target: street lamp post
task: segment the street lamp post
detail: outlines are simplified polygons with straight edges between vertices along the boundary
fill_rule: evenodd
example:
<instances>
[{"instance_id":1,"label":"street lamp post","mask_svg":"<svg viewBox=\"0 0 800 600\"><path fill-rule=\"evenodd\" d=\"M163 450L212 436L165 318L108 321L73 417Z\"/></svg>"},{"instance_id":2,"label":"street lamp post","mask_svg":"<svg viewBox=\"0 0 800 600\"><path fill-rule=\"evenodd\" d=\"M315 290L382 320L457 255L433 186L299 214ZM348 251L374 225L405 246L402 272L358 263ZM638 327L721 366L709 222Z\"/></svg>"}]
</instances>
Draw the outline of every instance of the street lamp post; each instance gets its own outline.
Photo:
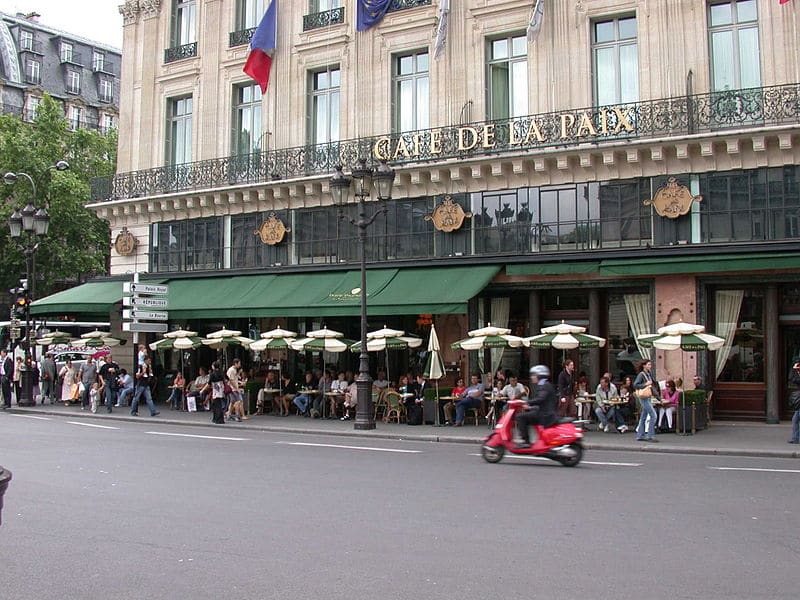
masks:
<instances>
[{"instance_id":1,"label":"street lamp post","mask_svg":"<svg viewBox=\"0 0 800 600\"><path fill-rule=\"evenodd\" d=\"M351 224L358 228L359 233L360 269L360 342L359 373L356 380L357 394L357 409L354 430L368 430L375 429L376 425L372 408L371 383L367 345L367 292L366 269L366 244L367 230L379 214L385 213L387 209L378 209L368 218L366 214L366 200L370 198L374 187L379 200L390 200L395 173L384 160L375 171L367 166L365 158L361 158L349 177L344 174L341 165L337 166L336 170L330 181L331 194L335 204L341 207L347 204L351 190L358 202L358 218L350 220Z\"/></svg>"},{"instance_id":2,"label":"street lamp post","mask_svg":"<svg viewBox=\"0 0 800 600\"><path fill-rule=\"evenodd\" d=\"M30 303L35 295L34 268L34 257L40 242L47 234L49 229L50 217L45 206L35 207L33 203L37 200L37 191L35 182L29 174L22 172L8 172L3 177L4 184L14 185L21 178L25 179L30 183L32 190L32 201L28 202L22 210L15 210L8 220L10 236L18 242L22 248L26 264L26 275L25 284L19 292L24 300L24 315L26 326L24 347L25 359L24 364L26 371L32 369L31 340ZM24 406L35 405L35 399L33 395L33 380L30 372L23 372L23 380L22 397L17 399L18 404ZM50 170L66 171L70 165L65 160L59 160Z\"/></svg>"}]
</instances>

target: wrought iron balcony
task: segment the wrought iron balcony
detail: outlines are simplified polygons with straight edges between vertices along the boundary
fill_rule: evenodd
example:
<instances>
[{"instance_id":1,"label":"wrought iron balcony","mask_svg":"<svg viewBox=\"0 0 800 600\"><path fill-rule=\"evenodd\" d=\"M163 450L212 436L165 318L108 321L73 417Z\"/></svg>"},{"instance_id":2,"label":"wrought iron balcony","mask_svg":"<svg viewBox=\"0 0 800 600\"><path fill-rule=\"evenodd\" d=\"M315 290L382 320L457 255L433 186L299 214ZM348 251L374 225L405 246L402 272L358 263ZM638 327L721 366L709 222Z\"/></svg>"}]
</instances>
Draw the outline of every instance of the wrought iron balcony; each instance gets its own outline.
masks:
<instances>
[{"instance_id":1,"label":"wrought iron balcony","mask_svg":"<svg viewBox=\"0 0 800 600\"><path fill-rule=\"evenodd\" d=\"M169 63L197 56L197 42L193 42L191 43L165 49L164 58L164 63Z\"/></svg>"},{"instance_id":2,"label":"wrought iron balcony","mask_svg":"<svg viewBox=\"0 0 800 600\"><path fill-rule=\"evenodd\" d=\"M20 53L27 52L40 55L44 55L43 46L41 41L33 40L26 43L26 42L21 41L19 51Z\"/></svg>"},{"instance_id":3,"label":"wrought iron balcony","mask_svg":"<svg viewBox=\"0 0 800 600\"><path fill-rule=\"evenodd\" d=\"M432 4L432 0L393 0L388 8L387 12L392 12L412 8L423 6L428 6Z\"/></svg>"},{"instance_id":4,"label":"wrought iron balcony","mask_svg":"<svg viewBox=\"0 0 800 600\"><path fill-rule=\"evenodd\" d=\"M232 32L229 33L229 47L234 47L242 45L249 44L257 28L253 27L255 28L251 28Z\"/></svg>"},{"instance_id":5,"label":"wrought iron balcony","mask_svg":"<svg viewBox=\"0 0 800 600\"><path fill-rule=\"evenodd\" d=\"M339 7L330 10L304 15L303 20L303 31L308 31L333 25L344 23L344 7Z\"/></svg>"},{"instance_id":6,"label":"wrought iron balcony","mask_svg":"<svg viewBox=\"0 0 800 600\"><path fill-rule=\"evenodd\" d=\"M540 114L508 120L442 127L390 135L347 140L334 143L281 149L119 174L113 177L93 180L92 199L98 201L142 197L174 192L267 182L271 180L316 176L332 172L338 163L352 170L360 157L384 156L395 165L439 161L455 158L477 158L483 155L516 154L549 148L567 148L590 142L598 144L737 129L753 129L769 126L800 123L800 82L788 85L708 93L647 101L610 107L593 107Z\"/></svg>"}]
</instances>

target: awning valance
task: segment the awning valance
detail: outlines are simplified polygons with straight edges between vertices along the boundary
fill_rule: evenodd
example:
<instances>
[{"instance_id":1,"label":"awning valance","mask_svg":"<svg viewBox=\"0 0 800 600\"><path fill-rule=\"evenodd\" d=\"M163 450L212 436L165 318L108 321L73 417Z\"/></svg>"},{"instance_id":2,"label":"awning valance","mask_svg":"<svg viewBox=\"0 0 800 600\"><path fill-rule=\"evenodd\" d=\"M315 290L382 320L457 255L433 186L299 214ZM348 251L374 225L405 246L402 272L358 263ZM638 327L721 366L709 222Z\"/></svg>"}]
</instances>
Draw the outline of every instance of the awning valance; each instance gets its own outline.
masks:
<instances>
[{"instance_id":1,"label":"awning valance","mask_svg":"<svg viewBox=\"0 0 800 600\"><path fill-rule=\"evenodd\" d=\"M102 281L86 283L63 291L35 301L31 305L31 314L36 316L43 315L73 315L96 316L107 320L115 304L121 301L123 284L119 281Z\"/></svg>"},{"instance_id":2,"label":"awning valance","mask_svg":"<svg viewBox=\"0 0 800 600\"><path fill-rule=\"evenodd\" d=\"M628 276L680 274L690 273L695 274L704 274L743 271L765 271L800 268L800 253L771 252L748 255L727 253L723 254L692 256L661 257L614 259L603 260L600 264L601 275Z\"/></svg>"}]
</instances>

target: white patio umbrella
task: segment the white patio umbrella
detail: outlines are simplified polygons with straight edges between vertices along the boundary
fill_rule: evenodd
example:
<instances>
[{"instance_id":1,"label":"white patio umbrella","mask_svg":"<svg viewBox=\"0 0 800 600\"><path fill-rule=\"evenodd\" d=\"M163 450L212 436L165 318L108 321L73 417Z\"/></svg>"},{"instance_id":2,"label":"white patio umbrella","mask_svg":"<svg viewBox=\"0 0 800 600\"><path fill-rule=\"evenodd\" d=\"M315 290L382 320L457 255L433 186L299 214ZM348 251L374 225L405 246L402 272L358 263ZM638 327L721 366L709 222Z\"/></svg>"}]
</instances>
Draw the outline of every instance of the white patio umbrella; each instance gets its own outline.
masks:
<instances>
[{"instance_id":1,"label":"white patio umbrella","mask_svg":"<svg viewBox=\"0 0 800 600\"><path fill-rule=\"evenodd\" d=\"M445 368L440 353L440 346L437 333L432 323L428 346L428 354L424 371L424 375L427 379L435 381L436 397L434 401L435 415L435 426L439 428L440 424L438 398L439 391L438 382L445 374Z\"/></svg>"},{"instance_id":2,"label":"white patio umbrella","mask_svg":"<svg viewBox=\"0 0 800 600\"><path fill-rule=\"evenodd\" d=\"M367 352L374 352L385 351L385 362L387 378L391 379L390 374L388 354L388 350L405 350L411 348L417 348L421 346L423 339L413 335L407 335L405 331L392 329L384 327L383 329L367 333ZM361 341L353 343L350 348L352 352L357 353L361 351Z\"/></svg>"},{"instance_id":3,"label":"white patio umbrella","mask_svg":"<svg viewBox=\"0 0 800 600\"><path fill-rule=\"evenodd\" d=\"M260 339L250 344L250 350L257 352L268 350L287 350L291 349L291 344L296 340L297 332L286 330L281 328L277 328L261 334ZM278 388L282 391L282 365L280 360L278 366Z\"/></svg>"},{"instance_id":4,"label":"white patio umbrella","mask_svg":"<svg viewBox=\"0 0 800 600\"><path fill-rule=\"evenodd\" d=\"M202 346L202 339L198 336L197 332L181 329L165 333L163 338L148 345L152 351L163 351L170 350L179 351L191 349L195 349ZM184 357L181 351L181 373L184 373Z\"/></svg>"},{"instance_id":5,"label":"white patio umbrella","mask_svg":"<svg viewBox=\"0 0 800 600\"><path fill-rule=\"evenodd\" d=\"M121 344L122 340L112 337L110 332L95 330L94 331L83 334L78 338L71 341L70 345L74 347L88 347L92 348L113 347Z\"/></svg>"},{"instance_id":6,"label":"white patio umbrella","mask_svg":"<svg viewBox=\"0 0 800 600\"><path fill-rule=\"evenodd\" d=\"M57 344L66 344L70 342L71 338L70 334L57 330L55 330L36 340L36 345L47 346Z\"/></svg>"},{"instance_id":7,"label":"white patio umbrella","mask_svg":"<svg viewBox=\"0 0 800 600\"><path fill-rule=\"evenodd\" d=\"M322 353L322 360L323 374L325 370L325 363L324 352L331 352L338 353L346 351L354 342L343 337L343 333L325 328L308 332L305 337L295 341L291 344L291 348L299 352L318 352ZM323 402L323 417L325 408L327 402Z\"/></svg>"},{"instance_id":8,"label":"white patio umbrella","mask_svg":"<svg viewBox=\"0 0 800 600\"><path fill-rule=\"evenodd\" d=\"M474 330L468 332L468 337L452 343L450 347L454 349L473 350L480 350L488 348L493 348L510 347L515 348L523 345L523 338L517 336L511 335L511 329L494 327L490 324L486 327Z\"/></svg>"},{"instance_id":9,"label":"white patio umbrella","mask_svg":"<svg viewBox=\"0 0 800 600\"><path fill-rule=\"evenodd\" d=\"M559 325L542 328L540 334L524 338L525 345L536 348L547 348L551 347L563 350L579 348L592 348L603 347L607 341L603 338L585 333L586 328L580 326L572 325L563 321Z\"/></svg>"}]
</instances>

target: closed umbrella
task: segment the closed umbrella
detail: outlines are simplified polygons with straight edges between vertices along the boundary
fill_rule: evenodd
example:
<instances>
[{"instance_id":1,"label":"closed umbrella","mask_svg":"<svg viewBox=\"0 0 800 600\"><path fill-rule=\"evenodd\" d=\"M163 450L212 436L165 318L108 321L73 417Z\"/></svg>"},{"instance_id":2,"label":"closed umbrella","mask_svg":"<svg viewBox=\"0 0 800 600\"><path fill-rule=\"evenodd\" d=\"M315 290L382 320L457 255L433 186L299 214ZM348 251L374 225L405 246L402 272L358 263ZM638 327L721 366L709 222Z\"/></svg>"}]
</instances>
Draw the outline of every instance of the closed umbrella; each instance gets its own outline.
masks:
<instances>
[{"instance_id":1,"label":"closed umbrella","mask_svg":"<svg viewBox=\"0 0 800 600\"><path fill-rule=\"evenodd\" d=\"M439 389L438 386L439 381L445 374L445 368L441 357L438 336L435 329L435 325L432 324L427 350L428 354L426 360L424 375L427 379L435 381L436 392L435 405L435 426L440 427L440 422L438 400Z\"/></svg>"},{"instance_id":2,"label":"closed umbrella","mask_svg":"<svg viewBox=\"0 0 800 600\"><path fill-rule=\"evenodd\" d=\"M607 341L604 338L584 333L587 328L570 324L563 322L554 326L546 327L541 329L541 334L524 338L525 345L536 348L547 348L551 347L563 350L579 348L592 348L603 347Z\"/></svg>"}]
</instances>

